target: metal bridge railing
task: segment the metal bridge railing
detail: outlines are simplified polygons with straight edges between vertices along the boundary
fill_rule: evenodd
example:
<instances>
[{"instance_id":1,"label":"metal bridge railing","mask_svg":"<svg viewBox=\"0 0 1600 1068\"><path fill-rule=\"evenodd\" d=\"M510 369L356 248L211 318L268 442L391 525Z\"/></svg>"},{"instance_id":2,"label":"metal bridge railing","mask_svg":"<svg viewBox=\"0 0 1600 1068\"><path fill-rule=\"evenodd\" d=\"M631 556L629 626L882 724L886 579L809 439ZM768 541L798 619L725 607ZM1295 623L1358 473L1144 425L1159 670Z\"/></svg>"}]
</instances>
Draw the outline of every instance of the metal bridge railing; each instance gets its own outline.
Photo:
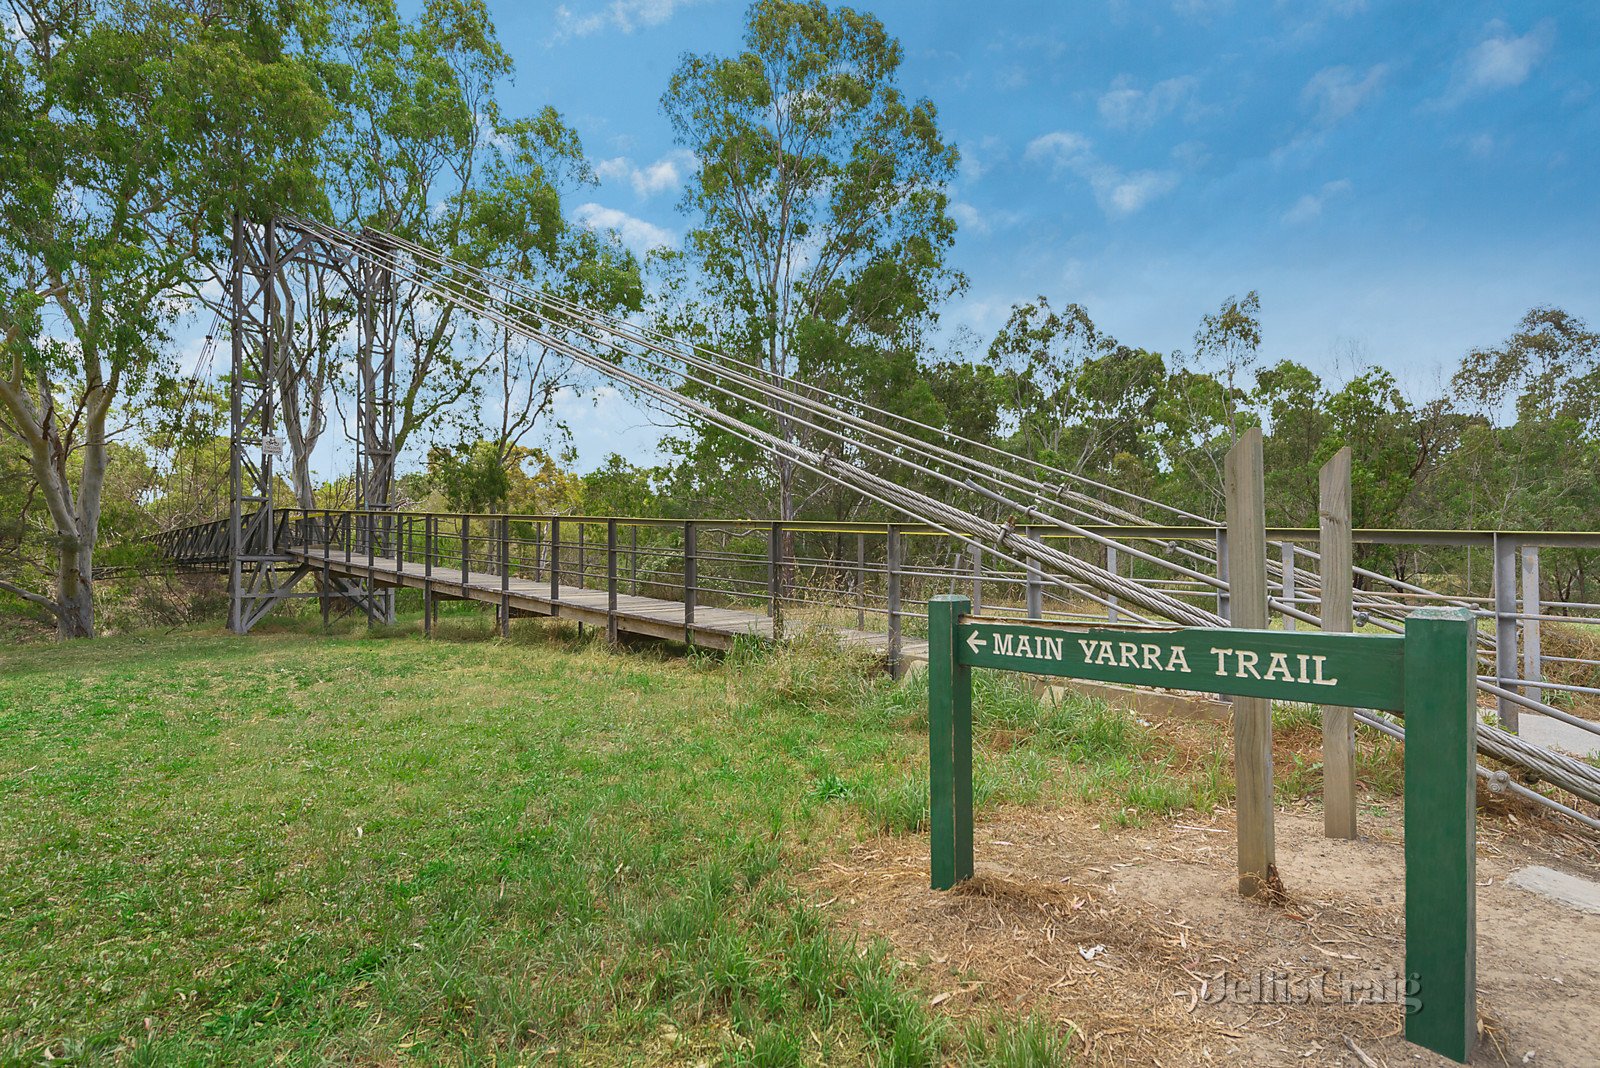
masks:
<instances>
[{"instance_id":1,"label":"metal bridge railing","mask_svg":"<svg viewBox=\"0 0 1600 1068\"><path fill-rule=\"evenodd\" d=\"M391 562L396 569L430 575L436 567L511 580L682 602L689 613L725 607L765 611L780 630L815 625L885 635L893 656L904 640L924 634L927 599L941 593L964 592L983 614L1077 622L1126 622L1139 618L1111 597L1097 597L1086 587L1044 582L1036 572L1012 567L929 526L917 524L442 512L413 510L279 509L272 527L278 543L259 550ZM1355 544L1455 554L1454 573L1429 572L1429 581L1453 590L1442 594L1393 576L1365 570L1354 603L1358 620L1370 627L1391 627L1416 607L1444 604L1470 607L1482 621L1480 682L1496 697L1500 725L1516 732L1520 714L1537 713L1599 735L1600 724L1578 713L1600 705L1600 601L1586 596L1587 578L1563 596L1544 596L1540 550L1580 554L1577 572L1594 573L1592 554L1600 551L1600 533L1521 531L1439 531L1358 529ZM1178 558L1181 566L1154 567L1126 551L1049 526L1022 526L1018 532L1051 541L1124 577L1226 616L1225 529L1213 526L1085 525L1086 534ZM1267 536L1282 546L1271 584L1277 624L1292 629L1320 611L1314 528L1270 528ZM224 566L230 558L226 520L167 531L149 539L179 566ZM1562 641L1546 653L1552 625ZM1488 559L1472 583L1473 559Z\"/></svg>"}]
</instances>

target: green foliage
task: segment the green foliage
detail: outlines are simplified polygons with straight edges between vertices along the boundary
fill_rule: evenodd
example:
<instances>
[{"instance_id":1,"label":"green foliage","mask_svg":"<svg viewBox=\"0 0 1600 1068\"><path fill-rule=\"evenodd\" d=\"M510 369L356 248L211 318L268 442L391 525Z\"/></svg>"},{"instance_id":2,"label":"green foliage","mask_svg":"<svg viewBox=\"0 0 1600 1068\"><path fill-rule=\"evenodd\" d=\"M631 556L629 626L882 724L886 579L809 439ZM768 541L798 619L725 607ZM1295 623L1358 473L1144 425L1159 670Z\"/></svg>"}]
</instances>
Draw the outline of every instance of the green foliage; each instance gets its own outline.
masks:
<instances>
[{"instance_id":1,"label":"green foliage","mask_svg":"<svg viewBox=\"0 0 1600 1068\"><path fill-rule=\"evenodd\" d=\"M0 48L0 328L0 426L28 458L30 490L38 495L44 572L53 576L49 594L31 590L36 572L5 584L55 616L64 638L93 634L93 564L109 464L107 421L119 405L134 414L171 392L170 331L183 303L216 274L228 247L228 221L236 210L260 215L315 205L314 149L330 118L317 67L304 50L325 28L317 8L298 5L268 12L249 2L223 2L201 16L189 5L158 0L130 0L120 3L24 4Z\"/></svg>"},{"instance_id":2,"label":"green foliage","mask_svg":"<svg viewBox=\"0 0 1600 1068\"><path fill-rule=\"evenodd\" d=\"M945 186L956 170L957 152L943 138L932 102L906 100L895 81L903 50L876 17L850 8L831 8L819 0L760 0L749 9L742 53L730 56L688 55L674 73L661 103L680 141L700 162L683 205L696 219L681 251L665 256L667 323L680 334L714 339L719 348L772 374L790 375L912 415L936 415L936 404L917 373L916 352L941 300L962 284L944 262L955 233ZM770 463L779 519L796 515L798 473L790 461L760 456L726 434L708 431L682 444L696 469ZM791 441L808 441L811 434L782 410L765 411L739 398L708 391L700 398Z\"/></svg>"}]
</instances>

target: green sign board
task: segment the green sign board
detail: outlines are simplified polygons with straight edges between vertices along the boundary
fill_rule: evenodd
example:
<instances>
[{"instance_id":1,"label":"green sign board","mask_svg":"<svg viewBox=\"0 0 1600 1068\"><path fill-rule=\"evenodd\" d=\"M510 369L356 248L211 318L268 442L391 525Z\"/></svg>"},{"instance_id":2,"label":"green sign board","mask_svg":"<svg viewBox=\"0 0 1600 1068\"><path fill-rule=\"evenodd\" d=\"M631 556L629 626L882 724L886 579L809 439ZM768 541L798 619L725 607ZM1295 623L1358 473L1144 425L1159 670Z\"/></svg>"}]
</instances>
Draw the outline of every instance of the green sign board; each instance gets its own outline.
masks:
<instances>
[{"instance_id":1,"label":"green sign board","mask_svg":"<svg viewBox=\"0 0 1600 1068\"><path fill-rule=\"evenodd\" d=\"M1468 610L1423 609L1407 617L1404 637L1221 629L1113 629L1000 621L968 616L968 599L937 596L929 603L930 862L933 888L946 889L973 874L972 750L972 669L978 667L1108 682L1320 704L1384 709L1404 713L1407 731L1405 771L1406 972L1417 980L1416 996L1407 1001L1406 1038L1464 1063L1475 1041L1475 776L1476 770L1475 621Z\"/></svg>"},{"instance_id":2,"label":"green sign board","mask_svg":"<svg viewBox=\"0 0 1600 1068\"><path fill-rule=\"evenodd\" d=\"M1310 703L1397 710L1403 708L1403 638L1309 632L1072 628L971 619L957 623L955 652L963 665L1142 686L1159 687Z\"/></svg>"}]
</instances>

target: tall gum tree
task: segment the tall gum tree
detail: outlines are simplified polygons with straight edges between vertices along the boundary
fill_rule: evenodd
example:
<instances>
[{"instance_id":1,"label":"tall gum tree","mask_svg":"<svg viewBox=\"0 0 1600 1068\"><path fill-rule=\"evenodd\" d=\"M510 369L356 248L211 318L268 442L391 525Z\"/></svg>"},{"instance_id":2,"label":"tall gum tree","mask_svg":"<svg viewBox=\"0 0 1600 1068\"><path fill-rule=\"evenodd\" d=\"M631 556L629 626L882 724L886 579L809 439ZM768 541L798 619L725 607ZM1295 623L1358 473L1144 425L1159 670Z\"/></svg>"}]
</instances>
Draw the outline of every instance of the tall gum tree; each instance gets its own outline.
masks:
<instances>
[{"instance_id":1,"label":"tall gum tree","mask_svg":"<svg viewBox=\"0 0 1600 1068\"><path fill-rule=\"evenodd\" d=\"M552 107L515 117L502 112L495 92L513 70L484 5L476 0L427 0L413 18L402 17L391 0L365 0L336 53L350 79L337 96L341 114L330 130L321 178L333 220L349 227L375 226L522 286L550 291L612 311L636 310L642 297L637 263L614 236L575 225L563 210L573 191L594 181L577 134ZM496 437L504 461L549 408L571 372L571 363L538 347L512 340L417 287L401 283L394 288L395 314L377 329L393 331L378 341L396 353L392 449L397 457L424 428L438 438L454 420L468 442L479 436L477 412L485 399L501 408ZM326 382L343 397L356 385L372 397L379 386L377 354L359 351L349 365L362 382ZM318 375L329 364L310 346L298 358L308 383L298 392L308 416L326 380ZM382 448L377 409L368 405L356 430L370 456ZM376 462L368 472L367 501L388 500L393 467ZM318 426L308 417L300 437L303 450L313 449ZM311 495L308 484L296 487L303 501Z\"/></svg>"},{"instance_id":2,"label":"tall gum tree","mask_svg":"<svg viewBox=\"0 0 1600 1068\"><path fill-rule=\"evenodd\" d=\"M171 374L169 337L172 324L225 248L226 221L234 210L255 210L256 204L295 206L310 174L309 149L328 118L316 72L296 53L301 44L326 30L312 6L296 6L292 23L277 5L236 0L213 2L11 0L13 30L0 45L0 431L21 443L49 521L53 575L47 590L0 578L1 588L50 612L62 638L92 636L95 627L93 565L109 462L108 422L119 408L131 411Z\"/></svg>"},{"instance_id":3,"label":"tall gum tree","mask_svg":"<svg viewBox=\"0 0 1600 1068\"><path fill-rule=\"evenodd\" d=\"M775 376L791 376L903 408L936 402L916 369L916 354L941 302L964 283L945 263L955 233L946 191L959 157L939 130L935 106L927 100L907 101L895 83L903 49L874 15L816 2L761 0L748 9L744 51L735 56L685 56L661 100L679 141L699 162L681 207L696 220L681 250L666 257L673 330L706 340ZM792 443L821 448L796 413L780 405L775 415L707 391L702 397ZM793 519L803 502L799 467L786 456L769 457L780 519ZM739 452L740 446L709 430L699 437L712 453Z\"/></svg>"}]
</instances>

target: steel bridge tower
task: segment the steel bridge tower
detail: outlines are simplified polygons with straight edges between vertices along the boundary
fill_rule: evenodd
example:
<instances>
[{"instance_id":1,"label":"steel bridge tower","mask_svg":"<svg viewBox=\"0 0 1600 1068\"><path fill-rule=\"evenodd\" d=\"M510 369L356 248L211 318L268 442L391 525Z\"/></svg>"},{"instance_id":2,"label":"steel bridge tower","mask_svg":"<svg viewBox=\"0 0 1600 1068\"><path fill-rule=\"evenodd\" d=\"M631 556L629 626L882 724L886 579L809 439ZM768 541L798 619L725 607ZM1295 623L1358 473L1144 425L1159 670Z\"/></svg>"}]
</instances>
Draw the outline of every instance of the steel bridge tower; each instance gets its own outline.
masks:
<instances>
[{"instance_id":1,"label":"steel bridge tower","mask_svg":"<svg viewBox=\"0 0 1600 1068\"><path fill-rule=\"evenodd\" d=\"M285 313L294 282L291 266L325 274L347 289L356 307L358 342L354 360L357 446L354 528L342 534L365 555L369 546L381 554L395 534L388 517L394 478L394 380L399 322L393 275L389 268L349 248L334 245L275 218L256 225L234 217L230 282L230 506L228 522L230 630L246 634L280 602L301 597L335 597L377 622L393 621L393 590L375 588L369 581L330 577L281 549L289 522L320 524L319 519L276 504L279 477L274 466L284 457L283 404L287 383L303 372L305 352ZM308 576L314 576L320 589L306 594L295 589ZM311 532L328 541L335 535L332 529Z\"/></svg>"}]
</instances>

